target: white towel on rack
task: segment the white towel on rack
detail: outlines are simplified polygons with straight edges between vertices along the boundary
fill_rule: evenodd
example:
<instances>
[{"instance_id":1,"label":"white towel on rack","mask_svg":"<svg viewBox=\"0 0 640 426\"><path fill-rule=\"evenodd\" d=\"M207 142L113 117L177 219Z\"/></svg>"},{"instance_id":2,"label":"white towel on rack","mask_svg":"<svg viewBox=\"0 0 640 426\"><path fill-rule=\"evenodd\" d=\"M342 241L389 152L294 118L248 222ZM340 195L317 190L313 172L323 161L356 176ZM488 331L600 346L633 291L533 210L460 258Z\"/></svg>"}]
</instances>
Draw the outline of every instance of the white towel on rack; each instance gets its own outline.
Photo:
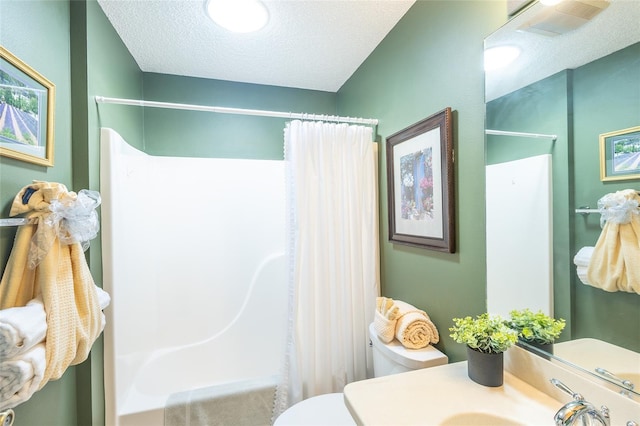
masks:
<instances>
[{"instance_id":1,"label":"white towel on rack","mask_svg":"<svg viewBox=\"0 0 640 426\"><path fill-rule=\"evenodd\" d=\"M110 304L111 299L109 294L98 286L95 286L96 290L98 301L99 306L102 311ZM101 331L103 331L106 325L106 319L104 313L101 313L100 317L101 323Z\"/></svg>"},{"instance_id":2,"label":"white towel on rack","mask_svg":"<svg viewBox=\"0 0 640 426\"><path fill-rule=\"evenodd\" d=\"M588 266L577 266L576 269L577 275L581 282L585 284L590 285L587 272L588 270Z\"/></svg>"},{"instance_id":3,"label":"white towel on rack","mask_svg":"<svg viewBox=\"0 0 640 426\"><path fill-rule=\"evenodd\" d=\"M45 355L45 347L44 343L40 343L18 357L6 360L0 363L0 411L14 407L28 400L38 389L43 378L46 364Z\"/></svg>"},{"instance_id":4,"label":"white towel on rack","mask_svg":"<svg viewBox=\"0 0 640 426\"><path fill-rule=\"evenodd\" d=\"M574 257L574 264L577 266L588 266L592 256L594 250L594 246L585 246L580 249Z\"/></svg>"},{"instance_id":5,"label":"white towel on rack","mask_svg":"<svg viewBox=\"0 0 640 426\"><path fill-rule=\"evenodd\" d=\"M96 286L96 291L98 299L98 303L100 307L101 310L104 310L110 303L111 299L109 294L105 291L99 287Z\"/></svg>"},{"instance_id":6,"label":"white towel on rack","mask_svg":"<svg viewBox=\"0 0 640 426\"><path fill-rule=\"evenodd\" d=\"M47 327L46 315L42 301L37 298L28 302L26 306L9 308L0 310L0 362L21 355L45 339Z\"/></svg>"}]
</instances>

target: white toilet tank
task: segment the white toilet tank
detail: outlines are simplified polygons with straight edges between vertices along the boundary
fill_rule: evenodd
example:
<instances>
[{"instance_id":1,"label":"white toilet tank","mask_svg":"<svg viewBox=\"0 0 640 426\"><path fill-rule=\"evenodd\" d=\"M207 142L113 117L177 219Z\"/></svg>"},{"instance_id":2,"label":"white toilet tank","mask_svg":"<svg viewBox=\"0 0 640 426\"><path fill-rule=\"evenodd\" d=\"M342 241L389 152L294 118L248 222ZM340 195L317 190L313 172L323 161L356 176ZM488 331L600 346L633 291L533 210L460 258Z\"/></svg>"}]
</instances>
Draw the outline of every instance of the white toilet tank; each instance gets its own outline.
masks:
<instances>
[{"instance_id":1,"label":"white toilet tank","mask_svg":"<svg viewBox=\"0 0 640 426\"><path fill-rule=\"evenodd\" d=\"M373 354L374 376L378 377L410 371L433 366L443 365L448 363L448 357L431 345L421 349L407 349L396 339L387 344L381 341L376 333L372 322L369 328Z\"/></svg>"}]
</instances>

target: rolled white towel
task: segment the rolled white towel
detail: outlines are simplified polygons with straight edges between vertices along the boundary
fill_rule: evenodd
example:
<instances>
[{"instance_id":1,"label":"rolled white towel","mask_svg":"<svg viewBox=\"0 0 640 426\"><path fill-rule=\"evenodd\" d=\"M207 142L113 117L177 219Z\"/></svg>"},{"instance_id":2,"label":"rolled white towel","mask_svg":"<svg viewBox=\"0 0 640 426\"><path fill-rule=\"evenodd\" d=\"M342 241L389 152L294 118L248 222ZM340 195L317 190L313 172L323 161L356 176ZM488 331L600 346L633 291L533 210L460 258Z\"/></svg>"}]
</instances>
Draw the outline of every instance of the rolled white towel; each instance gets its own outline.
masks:
<instances>
[{"instance_id":1,"label":"rolled white towel","mask_svg":"<svg viewBox=\"0 0 640 426\"><path fill-rule=\"evenodd\" d=\"M9 359L0 363L0 411L14 407L26 401L38 390L44 374L46 362L45 355L45 347L44 343L40 343L18 357Z\"/></svg>"},{"instance_id":2,"label":"rolled white towel","mask_svg":"<svg viewBox=\"0 0 640 426\"><path fill-rule=\"evenodd\" d=\"M588 267L586 266L578 266L577 265L576 270L578 277L582 283L589 285L590 285L590 283L588 279L588 275L587 270L588 272Z\"/></svg>"},{"instance_id":3,"label":"rolled white towel","mask_svg":"<svg viewBox=\"0 0 640 426\"><path fill-rule=\"evenodd\" d=\"M99 305L101 310L103 310L109 306L111 299L109 294L98 286L96 286L96 291ZM101 331L103 331L106 325L106 319L104 313L100 314L101 326Z\"/></svg>"},{"instance_id":4,"label":"rolled white towel","mask_svg":"<svg viewBox=\"0 0 640 426\"><path fill-rule=\"evenodd\" d=\"M396 300L395 302L399 309L400 314L397 321L395 333L395 337L400 341L403 346L410 349L418 349L423 348L433 343L438 343L439 339L439 334L437 329L425 311L420 310L408 303Z\"/></svg>"},{"instance_id":5,"label":"rolled white towel","mask_svg":"<svg viewBox=\"0 0 640 426\"><path fill-rule=\"evenodd\" d=\"M16 357L26 352L45 339L47 328L46 315L42 301L39 299L33 299L25 306L9 308L0 310L0 362L4 360Z\"/></svg>"},{"instance_id":6,"label":"rolled white towel","mask_svg":"<svg viewBox=\"0 0 640 426\"><path fill-rule=\"evenodd\" d=\"M594 250L594 246L585 246L580 249L574 257L574 264L577 266L588 266Z\"/></svg>"},{"instance_id":7,"label":"rolled white towel","mask_svg":"<svg viewBox=\"0 0 640 426\"><path fill-rule=\"evenodd\" d=\"M107 307L109 306L111 300L110 296L106 291L101 288L97 286L96 285L96 289L98 300L99 305L101 310L103 310Z\"/></svg>"}]
</instances>

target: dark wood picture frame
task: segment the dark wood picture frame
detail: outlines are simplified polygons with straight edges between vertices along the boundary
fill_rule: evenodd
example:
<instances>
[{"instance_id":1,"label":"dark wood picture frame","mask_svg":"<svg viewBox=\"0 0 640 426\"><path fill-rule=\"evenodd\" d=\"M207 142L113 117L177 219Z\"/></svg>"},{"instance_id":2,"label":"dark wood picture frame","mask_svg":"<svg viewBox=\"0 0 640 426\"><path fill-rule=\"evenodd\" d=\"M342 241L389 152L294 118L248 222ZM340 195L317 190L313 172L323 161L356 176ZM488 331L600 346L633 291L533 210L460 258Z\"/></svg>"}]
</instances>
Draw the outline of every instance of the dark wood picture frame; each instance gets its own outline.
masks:
<instances>
[{"instance_id":1,"label":"dark wood picture frame","mask_svg":"<svg viewBox=\"0 0 640 426\"><path fill-rule=\"evenodd\" d=\"M446 108L388 137L386 148L388 199L389 242L420 247L443 252L454 253L456 249L455 240L454 149L451 107Z\"/></svg>"}]
</instances>

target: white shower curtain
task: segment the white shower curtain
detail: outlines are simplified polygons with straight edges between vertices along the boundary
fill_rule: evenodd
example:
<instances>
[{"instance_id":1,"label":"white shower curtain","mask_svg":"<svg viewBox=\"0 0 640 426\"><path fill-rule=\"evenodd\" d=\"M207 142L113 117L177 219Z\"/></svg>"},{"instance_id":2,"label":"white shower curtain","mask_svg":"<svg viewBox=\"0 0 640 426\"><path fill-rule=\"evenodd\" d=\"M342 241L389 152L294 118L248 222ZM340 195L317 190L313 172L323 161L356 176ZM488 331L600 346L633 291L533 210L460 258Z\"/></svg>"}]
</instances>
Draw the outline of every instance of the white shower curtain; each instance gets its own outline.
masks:
<instances>
[{"instance_id":1,"label":"white shower curtain","mask_svg":"<svg viewBox=\"0 0 640 426\"><path fill-rule=\"evenodd\" d=\"M379 293L378 201L377 196L377 163L371 128L344 124L292 121L285 129L285 158L287 173L287 187L290 277L290 326L285 367L274 405L274 419L290 405L312 396L341 391L346 384L367 378L367 370L371 368L368 328L373 319L376 297Z\"/></svg>"}]
</instances>

